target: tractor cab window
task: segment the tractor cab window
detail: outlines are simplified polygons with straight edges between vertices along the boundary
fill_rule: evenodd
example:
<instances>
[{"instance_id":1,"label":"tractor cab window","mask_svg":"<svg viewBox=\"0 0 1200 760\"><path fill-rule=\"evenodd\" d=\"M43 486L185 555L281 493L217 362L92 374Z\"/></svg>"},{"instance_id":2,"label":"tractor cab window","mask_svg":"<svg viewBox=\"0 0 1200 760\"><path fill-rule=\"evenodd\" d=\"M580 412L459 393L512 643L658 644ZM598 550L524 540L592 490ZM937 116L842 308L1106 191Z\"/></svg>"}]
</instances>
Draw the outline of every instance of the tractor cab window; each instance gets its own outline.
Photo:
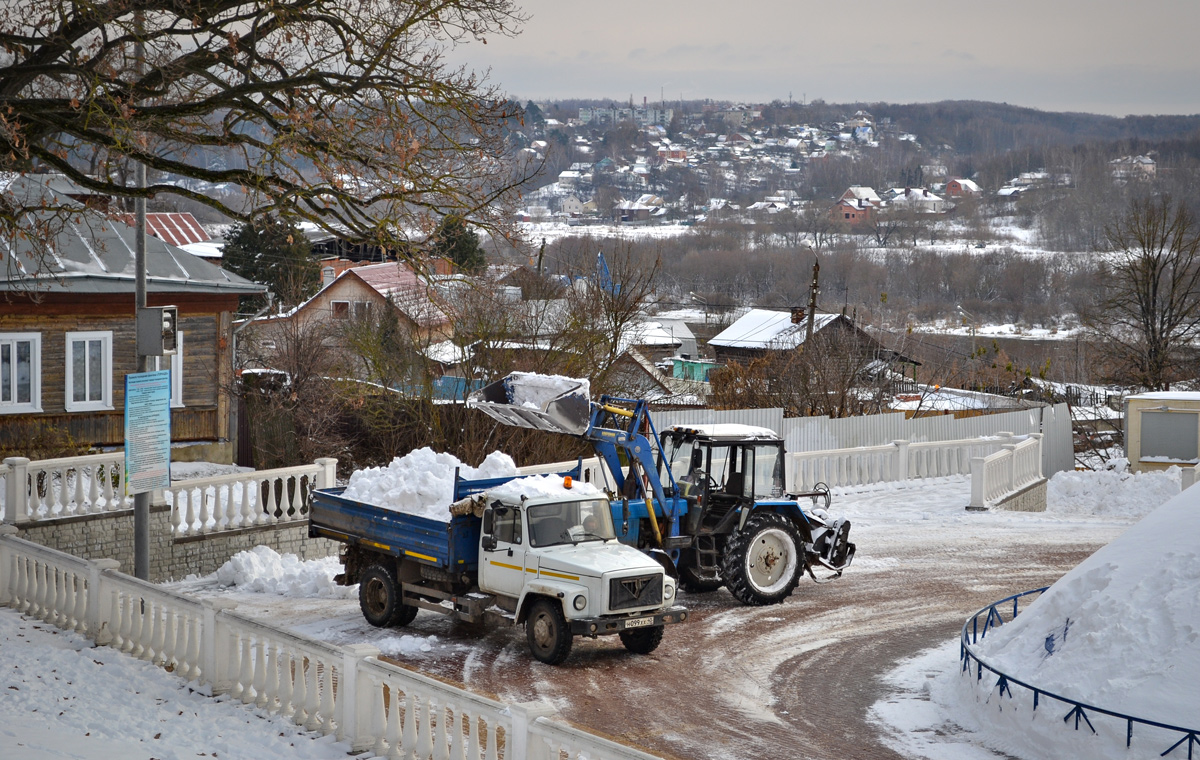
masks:
<instances>
[{"instance_id":1,"label":"tractor cab window","mask_svg":"<svg viewBox=\"0 0 1200 760\"><path fill-rule=\"evenodd\" d=\"M757 499L779 497L783 495L784 489L783 457L781 447L776 444L754 446L754 476L753 495Z\"/></svg>"}]
</instances>

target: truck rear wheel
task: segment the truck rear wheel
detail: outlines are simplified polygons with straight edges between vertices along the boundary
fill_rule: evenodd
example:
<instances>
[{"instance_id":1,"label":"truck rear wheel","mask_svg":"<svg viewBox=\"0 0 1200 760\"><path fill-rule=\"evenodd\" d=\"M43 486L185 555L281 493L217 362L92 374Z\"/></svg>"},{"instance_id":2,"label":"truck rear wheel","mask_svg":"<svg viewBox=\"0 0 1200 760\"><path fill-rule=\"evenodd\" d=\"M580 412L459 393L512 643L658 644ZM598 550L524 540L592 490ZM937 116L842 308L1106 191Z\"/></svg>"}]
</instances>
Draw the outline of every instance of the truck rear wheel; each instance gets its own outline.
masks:
<instances>
[{"instance_id":1,"label":"truck rear wheel","mask_svg":"<svg viewBox=\"0 0 1200 760\"><path fill-rule=\"evenodd\" d=\"M662 641L664 630L664 626L657 626L648 628L632 629L623 631L618 634L622 643L628 651L637 654L646 655L654 651Z\"/></svg>"},{"instance_id":2,"label":"truck rear wheel","mask_svg":"<svg viewBox=\"0 0 1200 760\"><path fill-rule=\"evenodd\" d=\"M532 654L538 660L551 665L557 665L564 661L571 651L573 640L569 627L561 608L557 603L547 599L537 599L533 604L525 623L528 643Z\"/></svg>"},{"instance_id":3,"label":"truck rear wheel","mask_svg":"<svg viewBox=\"0 0 1200 760\"><path fill-rule=\"evenodd\" d=\"M760 511L749 516L742 530L729 539L723 563L723 576L731 593L742 603L750 605L764 605L780 603L790 595L798 583L802 559L801 543L795 528L787 517L774 512Z\"/></svg>"},{"instance_id":4,"label":"truck rear wheel","mask_svg":"<svg viewBox=\"0 0 1200 760\"><path fill-rule=\"evenodd\" d=\"M418 610L415 606L404 605L401 601L400 587L392 572L383 566L376 564L367 568L360 576L359 591L360 608L367 622L376 627L405 626L415 618Z\"/></svg>"}]
</instances>

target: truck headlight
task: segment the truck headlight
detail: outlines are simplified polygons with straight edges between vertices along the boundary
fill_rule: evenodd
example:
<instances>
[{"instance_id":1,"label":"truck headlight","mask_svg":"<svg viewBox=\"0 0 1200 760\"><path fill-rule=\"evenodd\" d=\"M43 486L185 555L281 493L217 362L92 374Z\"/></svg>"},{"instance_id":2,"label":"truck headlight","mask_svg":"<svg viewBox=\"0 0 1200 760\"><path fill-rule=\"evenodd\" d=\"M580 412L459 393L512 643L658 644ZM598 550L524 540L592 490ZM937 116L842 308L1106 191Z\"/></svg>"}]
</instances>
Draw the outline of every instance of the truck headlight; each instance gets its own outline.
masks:
<instances>
[{"instance_id":1,"label":"truck headlight","mask_svg":"<svg viewBox=\"0 0 1200 760\"><path fill-rule=\"evenodd\" d=\"M575 597L573 601L573 605L575 609L581 611L585 608L587 604L587 600L585 595L580 594Z\"/></svg>"},{"instance_id":2,"label":"truck headlight","mask_svg":"<svg viewBox=\"0 0 1200 760\"><path fill-rule=\"evenodd\" d=\"M675 593L675 586L668 584L664 586L664 599L669 600L673 598Z\"/></svg>"}]
</instances>

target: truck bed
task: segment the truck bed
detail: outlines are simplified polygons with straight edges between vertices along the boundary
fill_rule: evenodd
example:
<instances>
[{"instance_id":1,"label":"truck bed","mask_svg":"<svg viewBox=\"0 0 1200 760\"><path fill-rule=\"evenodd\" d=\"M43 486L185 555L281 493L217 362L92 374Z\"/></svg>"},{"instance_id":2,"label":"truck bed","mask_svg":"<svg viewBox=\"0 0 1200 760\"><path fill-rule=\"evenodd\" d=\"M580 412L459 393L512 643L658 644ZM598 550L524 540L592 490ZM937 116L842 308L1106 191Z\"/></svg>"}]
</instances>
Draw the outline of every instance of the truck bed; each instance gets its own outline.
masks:
<instances>
[{"instance_id":1,"label":"truck bed","mask_svg":"<svg viewBox=\"0 0 1200 760\"><path fill-rule=\"evenodd\" d=\"M448 521L440 521L392 510L342 497L343 488L313 490L309 515L309 536L330 538L352 545L362 545L371 549L455 572L472 571L477 568L481 520L472 516L456 516Z\"/></svg>"}]
</instances>

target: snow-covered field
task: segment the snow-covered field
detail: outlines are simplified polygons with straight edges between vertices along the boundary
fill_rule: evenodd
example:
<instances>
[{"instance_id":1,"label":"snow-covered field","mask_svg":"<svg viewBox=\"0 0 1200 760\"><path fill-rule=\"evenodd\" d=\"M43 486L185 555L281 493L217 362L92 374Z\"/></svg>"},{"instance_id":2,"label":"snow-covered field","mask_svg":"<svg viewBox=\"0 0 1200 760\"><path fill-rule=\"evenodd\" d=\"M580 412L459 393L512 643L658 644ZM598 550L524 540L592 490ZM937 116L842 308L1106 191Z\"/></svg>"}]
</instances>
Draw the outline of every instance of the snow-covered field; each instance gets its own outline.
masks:
<instances>
[{"instance_id":1,"label":"snow-covered field","mask_svg":"<svg viewBox=\"0 0 1200 760\"><path fill-rule=\"evenodd\" d=\"M751 737L786 729L802 712L772 686L784 661L833 646L839 619L854 627L866 608L853 605L820 613L823 603L869 593L873 580L918 573L913 555L956 562L981 541L1051 553L1079 541L1104 544L1178 492L1178 470L1135 477L1123 472L1060 473L1051 482L1047 513L965 512L970 480L959 477L835 492L834 510L852 518L860 556L840 584L811 588L781 607L756 609L727 604L724 592L683 599L697 610L696 621L672 631L674 645L656 657L628 659L604 642L582 642L568 668L536 668L526 664L519 633L498 632L481 641L424 612L408 630L374 629L362 622L352 591L331 585L336 561L303 562L260 548L238 555L215 575L174 584L178 590L236 600L242 613L264 616L297 632L335 643L370 643L410 666L512 698L550 697L569 720L587 725L580 696L566 697L565 682L600 689L589 670L633 699L662 700L644 674L689 672L715 694L693 695L690 702L739 705L732 716L746 726L737 751L706 744L699 729L692 738L679 734L676 723L663 723L658 735L676 757L761 757ZM252 711L190 695L172 676L67 634L57 634L6 611L0 615L0 694L9 686L46 692L37 703L7 698L1 704L0 756L9 757L114 757L277 756L267 743L279 741L290 757L326 757L343 751L295 734L286 724L265 720ZM1008 725L996 721L997 701L976 703L959 678L958 643L949 631L942 645L872 674L878 699L868 712L880 739L902 757L1000 758L990 747L1021 758L1100 757L1101 753L1063 751L1061 716L1049 712ZM1195 688L1196 640L1197 558L1188 543L1200 527L1169 520L1176 531L1158 526L1150 533L1173 541L1174 577L1155 571L1152 582L1110 581L1123 597L1106 606L1092 593L1104 622L1093 630L1079 622L1080 642L1096 642L1083 659L1115 682L1105 687L1151 689L1171 639L1189 668L1179 672L1190 681L1160 680L1155 706L1172 701L1200 715L1200 690ZM1139 640L1134 630L1108 635L1121 646L1100 650L1107 626L1126 616L1145 591L1160 605L1191 609L1192 619L1172 618L1155 639ZM1102 565L1134 570L1153 569L1164 549L1140 543L1126 555L1099 555ZM696 660L691 653L725 640L734 654L749 635L752 648L738 654L739 667L730 670L727 659ZM974 592L994 600L1031 586L999 576ZM65 711L63 732L26 719L35 706L39 713ZM1041 753L1003 739L1015 731L1035 737L1046 731ZM1028 611L1035 647L1044 647L1045 632L1033 606ZM1092 607L1062 603L1053 612L1082 620ZM510 694L497 687L515 671L532 677L532 683L509 685ZM192 737L186 749L168 750L155 744L176 736ZM240 740L248 753L229 750L235 730L253 734ZM190 731L175 726L196 714L206 725ZM130 731L91 729L102 721L115 725L129 721ZM1079 683L1094 688L1105 679L1090 675ZM36 743L47 745L42 754L20 754ZM1078 574L1095 587L1098 575L1085 569ZM1140 714L1133 696L1118 706ZM889 623L878 617L872 625L886 636ZM1014 667L1024 666L1026 651L1018 646ZM765 704L771 723L754 722ZM1073 670L1064 648L1061 669ZM754 634L747 625L765 626L766 634ZM218 711L208 720L200 703ZM111 694L131 694L114 706ZM123 751L106 755L110 741ZM1014 624L1012 641L1025 641ZM131 751L149 744L157 753ZM744 632L729 638L728 624ZM142 706L133 691L151 697ZM444 670L452 662L461 663L461 670Z\"/></svg>"}]
</instances>

